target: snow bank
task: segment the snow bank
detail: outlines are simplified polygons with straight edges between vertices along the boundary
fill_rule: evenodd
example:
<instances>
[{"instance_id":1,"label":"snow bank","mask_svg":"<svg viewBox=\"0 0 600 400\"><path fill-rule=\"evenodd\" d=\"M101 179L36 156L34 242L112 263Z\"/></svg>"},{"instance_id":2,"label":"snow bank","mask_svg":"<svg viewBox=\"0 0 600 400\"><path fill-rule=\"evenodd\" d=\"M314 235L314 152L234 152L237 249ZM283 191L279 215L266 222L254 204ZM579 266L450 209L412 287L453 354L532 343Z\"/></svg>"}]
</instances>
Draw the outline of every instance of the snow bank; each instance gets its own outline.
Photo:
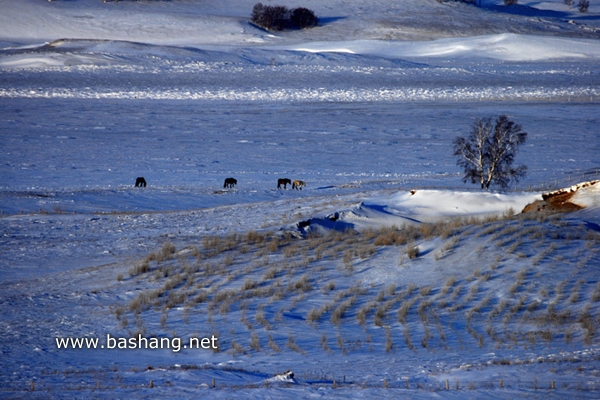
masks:
<instances>
[{"instance_id":1,"label":"snow bank","mask_svg":"<svg viewBox=\"0 0 600 400\"><path fill-rule=\"evenodd\" d=\"M452 38L429 41L411 42L368 40L308 43L290 47L294 50L310 52L335 52L405 58L425 57L464 58L485 58L508 61L537 61L567 58L600 59L600 44L597 40L585 39L574 39L528 35L506 34L480 36L465 38Z\"/></svg>"},{"instance_id":2,"label":"snow bank","mask_svg":"<svg viewBox=\"0 0 600 400\"><path fill-rule=\"evenodd\" d=\"M310 230L332 229L343 230L349 228L358 230L371 229L394 226L400 227L404 225L434 222L444 219L459 217L478 217L497 216L511 212L518 213L528 204L537 200L541 200L541 195L534 193L521 193L507 194L484 192L466 192L446 190L415 190L408 192L402 192L389 196L375 197L360 203L354 209L340 212L323 219L317 219L305 222L303 228L310 226Z\"/></svg>"},{"instance_id":3,"label":"snow bank","mask_svg":"<svg viewBox=\"0 0 600 400\"><path fill-rule=\"evenodd\" d=\"M600 208L600 181L592 181L586 183L588 184L580 186L576 192L571 199L571 202L586 208Z\"/></svg>"}]
</instances>

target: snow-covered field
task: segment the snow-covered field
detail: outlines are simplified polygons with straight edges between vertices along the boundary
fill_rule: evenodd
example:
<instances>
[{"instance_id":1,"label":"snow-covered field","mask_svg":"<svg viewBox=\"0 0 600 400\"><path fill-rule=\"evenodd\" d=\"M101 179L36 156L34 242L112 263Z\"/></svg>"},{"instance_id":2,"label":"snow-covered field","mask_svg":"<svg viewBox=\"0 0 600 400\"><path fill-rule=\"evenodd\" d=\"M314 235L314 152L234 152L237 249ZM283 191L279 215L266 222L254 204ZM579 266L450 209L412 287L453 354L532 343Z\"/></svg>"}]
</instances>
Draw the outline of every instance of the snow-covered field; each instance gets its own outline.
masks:
<instances>
[{"instance_id":1,"label":"snow-covered field","mask_svg":"<svg viewBox=\"0 0 600 400\"><path fill-rule=\"evenodd\" d=\"M198 1L0 0L0 305L0 398L30 396L65 398L116 397L304 398L557 397L597 398L600 390L600 185L580 189L574 200L587 208L565 215L520 215L520 210L549 190L599 178L600 16L597 3L583 14L559 1L527 2L509 8L490 0L477 7L454 2L337 0L272 3L313 9L322 23L306 31L265 32L247 22L255 1ZM529 166L528 177L504 192L482 192L463 182L451 150L453 138L468 132L475 118L506 114L530 133L516 160ZM171 349L108 349L112 338L129 338L140 332L147 341L160 340ZM220 349L174 349L178 339L214 337ZM59 349L56 338L99 338L97 349ZM277 189L277 178L306 180L304 190ZM222 188L227 176L238 179L236 188ZM138 175L148 180L147 188L132 187Z\"/></svg>"}]
</instances>

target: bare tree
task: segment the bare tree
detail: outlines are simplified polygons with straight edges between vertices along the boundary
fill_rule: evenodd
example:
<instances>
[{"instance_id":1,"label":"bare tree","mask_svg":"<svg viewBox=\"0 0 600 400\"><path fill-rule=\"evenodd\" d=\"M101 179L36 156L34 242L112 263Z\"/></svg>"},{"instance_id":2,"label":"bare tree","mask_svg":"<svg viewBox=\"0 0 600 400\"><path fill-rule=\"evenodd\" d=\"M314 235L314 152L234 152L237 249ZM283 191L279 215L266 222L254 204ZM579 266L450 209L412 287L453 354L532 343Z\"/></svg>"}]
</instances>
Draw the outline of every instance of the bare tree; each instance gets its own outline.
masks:
<instances>
[{"instance_id":1,"label":"bare tree","mask_svg":"<svg viewBox=\"0 0 600 400\"><path fill-rule=\"evenodd\" d=\"M522 131L521 126L508 119L505 115L501 115L493 123L491 118L477 119L473 125L470 134L466 137L458 137L454 139L454 155L458 157L457 165L463 168L465 173L463 179L464 183L469 180L473 183L480 183L482 189L488 189L493 182L505 189L512 180L517 181L526 174L527 168L524 164L514 169L512 165L519 146L526 141L527 133Z\"/></svg>"}]
</instances>

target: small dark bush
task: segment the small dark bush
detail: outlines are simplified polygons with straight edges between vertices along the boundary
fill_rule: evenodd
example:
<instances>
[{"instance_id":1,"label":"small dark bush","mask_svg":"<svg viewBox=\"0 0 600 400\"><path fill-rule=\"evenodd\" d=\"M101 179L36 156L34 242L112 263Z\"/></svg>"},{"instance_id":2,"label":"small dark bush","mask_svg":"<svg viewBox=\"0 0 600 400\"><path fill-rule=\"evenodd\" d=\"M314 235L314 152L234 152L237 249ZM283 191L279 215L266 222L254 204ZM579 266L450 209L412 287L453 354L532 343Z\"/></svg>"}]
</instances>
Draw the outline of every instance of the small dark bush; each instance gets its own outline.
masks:
<instances>
[{"instance_id":1,"label":"small dark bush","mask_svg":"<svg viewBox=\"0 0 600 400\"><path fill-rule=\"evenodd\" d=\"M288 13L288 9L283 6L266 6L261 3L257 3L253 8L252 17L252 22L268 30L283 30L286 14Z\"/></svg>"},{"instance_id":2,"label":"small dark bush","mask_svg":"<svg viewBox=\"0 0 600 400\"><path fill-rule=\"evenodd\" d=\"M293 10L291 14L291 21L293 25L300 29L310 28L317 25L318 19L315 15L314 12L306 8L301 7Z\"/></svg>"},{"instance_id":3,"label":"small dark bush","mask_svg":"<svg viewBox=\"0 0 600 400\"><path fill-rule=\"evenodd\" d=\"M589 7L589 0L579 0L578 7L579 11L582 12L587 12Z\"/></svg>"},{"instance_id":4,"label":"small dark bush","mask_svg":"<svg viewBox=\"0 0 600 400\"><path fill-rule=\"evenodd\" d=\"M514 5L518 3L518 0L504 0L504 4L507 5Z\"/></svg>"},{"instance_id":5,"label":"small dark bush","mask_svg":"<svg viewBox=\"0 0 600 400\"><path fill-rule=\"evenodd\" d=\"M313 27L317 25L318 19L312 10L300 7L289 11L285 6L268 6L261 3L256 3L253 8L251 18L251 22L267 30L282 30L286 27L291 27L301 29Z\"/></svg>"}]
</instances>

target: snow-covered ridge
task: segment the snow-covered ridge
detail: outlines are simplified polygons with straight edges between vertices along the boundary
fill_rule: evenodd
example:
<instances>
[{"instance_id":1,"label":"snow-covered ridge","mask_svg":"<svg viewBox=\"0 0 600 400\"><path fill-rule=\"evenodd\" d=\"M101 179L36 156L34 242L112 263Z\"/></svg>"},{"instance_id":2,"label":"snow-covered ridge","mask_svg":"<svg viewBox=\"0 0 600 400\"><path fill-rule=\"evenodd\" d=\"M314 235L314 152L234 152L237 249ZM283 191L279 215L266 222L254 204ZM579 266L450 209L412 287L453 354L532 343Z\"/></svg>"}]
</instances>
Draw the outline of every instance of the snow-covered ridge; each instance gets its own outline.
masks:
<instances>
[{"instance_id":1,"label":"snow-covered ridge","mask_svg":"<svg viewBox=\"0 0 600 400\"><path fill-rule=\"evenodd\" d=\"M400 42L365 40L361 41L309 43L290 47L298 51L317 52L338 52L356 54L364 54L402 58L462 58L466 57L473 58L493 59L507 61L537 61L569 58L578 59L600 59L600 42L592 39L569 39L557 37L542 37L530 35L506 34L499 34L466 38L454 38L440 39L424 42Z\"/></svg>"},{"instance_id":2,"label":"snow-covered ridge","mask_svg":"<svg viewBox=\"0 0 600 400\"><path fill-rule=\"evenodd\" d=\"M286 102L384 102L407 101L488 101L500 100L505 101L533 101L537 100L552 101L586 101L600 97L600 88L579 87L561 88L506 88L502 87L429 89L414 87L415 88L369 90L360 88L353 88L333 90L311 89L256 89L248 91L241 91L228 89L204 91L176 90L161 90L151 89L139 91L91 91L67 89L42 90L28 89L17 90L13 89L0 89L0 97L11 98L72 99L173 100L243 101Z\"/></svg>"},{"instance_id":3,"label":"snow-covered ridge","mask_svg":"<svg viewBox=\"0 0 600 400\"><path fill-rule=\"evenodd\" d=\"M384 227L395 227L400 228L407 225L416 225L424 223L433 223L456 218L472 217L476 218L497 217L519 213L528 204L542 198L538 193L519 193L507 194L483 192L466 192L447 190L412 190L408 192L399 192L389 196L380 196L375 199L364 200L350 210L341 210L325 218L317 218L300 223L302 231L320 231L324 228L340 230L351 229L361 232L367 229L380 229Z\"/></svg>"}]
</instances>

